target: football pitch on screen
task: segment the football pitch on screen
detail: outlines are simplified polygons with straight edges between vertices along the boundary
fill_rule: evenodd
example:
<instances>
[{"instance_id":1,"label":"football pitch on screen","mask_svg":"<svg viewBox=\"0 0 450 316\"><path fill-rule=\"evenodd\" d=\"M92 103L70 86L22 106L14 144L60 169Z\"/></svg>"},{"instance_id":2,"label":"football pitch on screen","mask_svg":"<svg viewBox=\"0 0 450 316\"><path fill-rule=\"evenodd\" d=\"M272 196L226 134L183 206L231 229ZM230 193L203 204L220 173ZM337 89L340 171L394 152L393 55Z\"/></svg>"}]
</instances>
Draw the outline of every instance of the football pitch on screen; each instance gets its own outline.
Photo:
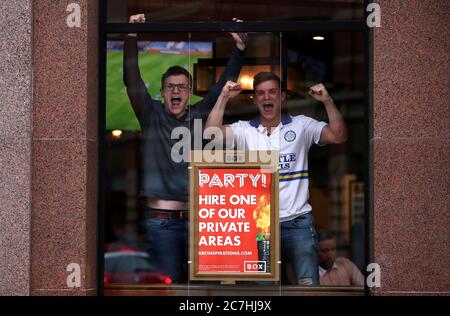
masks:
<instances>
[{"instance_id":1,"label":"football pitch on screen","mask_svg":"<svg viewBox=\"0 0 450 316\"><path fill-rule=\"evenodd\" d=\"M141 129L130 103L123 80L123 51L111 50L107 52L107 76L106 99L106 130L112 130L117 129L129 131L137 131ZM186 68L191 62L190 72L192 75L192 64L196 63L198 58L205 58L204 55L167 54L139 52L139 66L141 75L145 83L152 99L160 99L161 76L169 67L178 65ZM190 101L192 105L202 98L198 96L193 96Z\"/></svg>"}]
</instances>

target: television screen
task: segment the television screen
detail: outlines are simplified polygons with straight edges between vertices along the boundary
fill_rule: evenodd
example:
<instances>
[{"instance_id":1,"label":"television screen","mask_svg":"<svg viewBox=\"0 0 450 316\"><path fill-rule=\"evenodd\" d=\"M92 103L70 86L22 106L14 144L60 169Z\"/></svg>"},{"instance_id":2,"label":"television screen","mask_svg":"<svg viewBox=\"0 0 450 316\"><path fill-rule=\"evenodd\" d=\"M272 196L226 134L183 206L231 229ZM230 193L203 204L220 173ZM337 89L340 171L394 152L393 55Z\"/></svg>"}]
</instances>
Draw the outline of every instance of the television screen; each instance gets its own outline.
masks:
<instances>
[{"instance_id":1,"label":"television screen","mask_svg":"<svg viewBox=\"0 0 450 316\"><path fill-rule=\"evenodd\" d=\"M176 42L172 41L160 42L153 42L140 41L138 43L140 72L152 99L160 100L161 76L169 67L178 65L188 69L192 75L192 66L200 58L209 58L213 56L213 46L211 42ZM131 131L136 131L141 129L130 103L123 80L123 41L107 41L107 60L106 115L106 130L113 130L117 129ZM202 98L194 95L189 102L193 104Z\"/></svg>"}]
</instances>

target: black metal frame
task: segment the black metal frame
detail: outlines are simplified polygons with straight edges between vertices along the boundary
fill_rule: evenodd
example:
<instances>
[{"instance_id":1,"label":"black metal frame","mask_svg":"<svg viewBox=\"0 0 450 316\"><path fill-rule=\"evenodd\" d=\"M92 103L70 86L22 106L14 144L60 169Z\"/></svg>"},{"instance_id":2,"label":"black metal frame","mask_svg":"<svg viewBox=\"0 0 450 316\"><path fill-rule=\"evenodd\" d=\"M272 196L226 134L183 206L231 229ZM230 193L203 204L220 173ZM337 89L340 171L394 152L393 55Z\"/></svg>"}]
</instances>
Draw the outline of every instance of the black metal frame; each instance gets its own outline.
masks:
<instances>
[{"instance_id":1,"label":"black metal frame","mask_svg":"<svg viewBox=\"0 0 450 316\"><path fill-rule=\"evenodd\" d=\"M275 32L298 31L319 31L323 32L353 31L363 31L366 24L360 21L324 21L316 20L314 21L284 21L252 22L195 22L154 22L138 23L134 24L130 23L106 23L106 33L156 33L189 32L193 33L198 32Z\"/></svg>"},{"instance_id":2,"label":"black metal frame","mask_svg":"<svg viewBox=\"0 0 450 316\"><path fill-rule=\"evenodd\" d=\"M107 0L99 0L99 79L98 114L99 118L98 125L98 152L97 219L97 295L104 295L104 253L103 246L104 242L105 170L106 163L104 131L105 127L106 97L106 39L108 33L138 33L203 32L301 32L324 31L333 32L346 31L363 32L365 40L365 79L367 83L365 93L365 113L367 114L365 119L366 133L365 179L367 183L365 187L365 225L366 265L372 262L373 254L372 230L373 226L373 182L373 160L373 151L371 143L373 127L373 74L373 30L367 26L366 21L368 14L365 9L373 1L364 0L364 21L333 21L329 20L321 21L282 21L248 22L153 22L132 24L128 23L107 23ZM365 284L364 289L366 295L370 295L371 291ZM368 274L363 270L364 276Z\"/></svg>"},{"instance_id":3,"label":"black metal frame","mask_svg":"<svg viewBox=\"0 0 450 316\"><path fill-rule=\"evenodd\" d=\"M373 205L373 148L372 144L373 134L373 62L374 58L373 55L374 39L373 28L368 27L366 23L364 27L365 51L365 66L364 68L366 85L365 96L365 112L366 110L365 122L366 130L365 128L366 147L364 151L366 154L365 159L365 178L367 183L365 187L365 263L366 266L373 261L374 256L373 252L374 248L373 243L374 212ZM368 288L366 283L364 287L366 296L371 295L371 290ZM373 1L364 0L364 9ZM366 22L369 14L365 9L364 12L364 18ZM362 272L367 280L367 271Z\"/></svg>"},{"instance_id":4,"label":"black metal frame","mask_svg":"<svg viewBox=\"0 0 450 316\"><path fill-rule=\"evenodd\" d=\"M107 0L100 0L99 5L98 54L98 64L99 68L98 79L98 119L97 141L98 139L97 166L97 214L96 218L97 224L97 234L96 238L97 246L97 269L96 273L97 295L102 296L104 295L104 231L105 190L106 186L105 176L106 172L105 153L106 152L105 143L106 109L106 37L105 26L107 18Z\"/></svg>"}]
</instances>

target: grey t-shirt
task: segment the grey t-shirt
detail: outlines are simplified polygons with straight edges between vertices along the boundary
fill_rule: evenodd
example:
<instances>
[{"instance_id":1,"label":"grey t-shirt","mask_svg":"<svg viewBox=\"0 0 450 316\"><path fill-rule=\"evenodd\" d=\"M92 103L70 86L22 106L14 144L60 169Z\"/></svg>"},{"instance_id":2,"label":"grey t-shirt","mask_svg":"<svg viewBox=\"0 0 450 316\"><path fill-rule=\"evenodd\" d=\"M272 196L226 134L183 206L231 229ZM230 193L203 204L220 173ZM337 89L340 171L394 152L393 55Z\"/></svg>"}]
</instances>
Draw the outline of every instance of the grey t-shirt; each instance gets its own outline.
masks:
<instances>
[{"instance_id":1,"label":"grey t-shirt","mask_svg":"<svg viewBox=\"0 0 450 316\"><path fill-rule=\"evenodd\" d=\"M137 39L129 38L125 41L124 52L124 80L131 103L141 126L143 139L142 164L142 179L140 196L187 202L189 197L188 176L188 162L174 162L171 157L172 146L180 139L171 139L172 129L183 126L193 131L194 119L200 119L204 121L215 104L220 93L227 80L237 81L244 59L244 52L235 47L224 71L219 80L208 93L206 97L192 106L182 117L178 118L167 112L164 106L160 101L152 100L140 75L138 63Z\"/></svg>"}]
</instances>

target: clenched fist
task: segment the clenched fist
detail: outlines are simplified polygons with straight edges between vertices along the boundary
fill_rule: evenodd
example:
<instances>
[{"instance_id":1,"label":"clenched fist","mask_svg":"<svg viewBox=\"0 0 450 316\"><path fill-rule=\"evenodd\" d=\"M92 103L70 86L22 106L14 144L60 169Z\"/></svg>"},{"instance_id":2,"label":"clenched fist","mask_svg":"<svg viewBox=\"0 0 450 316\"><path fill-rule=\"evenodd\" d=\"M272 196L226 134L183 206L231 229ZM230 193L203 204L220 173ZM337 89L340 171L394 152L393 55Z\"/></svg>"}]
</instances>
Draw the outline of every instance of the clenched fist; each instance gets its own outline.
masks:
<instances>
[{"instance_id":1,"label":"clenched fist","mask_svg":"<svg viewBox=\"0 0 450 316\"><path fill-rule=\"evenodd\" d=\"M241 86L237 83L232 81L227 81L227 82L223 88L221 94L223 97L228 99L233 98L239 94L242 90Z\"/></svg>"},{"instance_id":2,"label":"clenched fist","mask_svg":"<svg viewBox=\"0 0 450 316\"><path fill-rule=\"evenodd\" d=\"M147 20L146 19L144 14L138 14L130 16L129 21L129 23L143 23ZM135 33L129 33L128 35L132 37L136 37L138 35Z\"/></svg>"},{"instance_id":3,"label":"clenched fist","mask_svg":"<svg viewBox=\"0 0 450 316\"><path fill-rule=\"evenodd\" d=\"M309 91L309 95L310 95L315 99L321 102L325 102L326 101L331 100L331 98L326 89L324 85L320 83L310 87Z\"/></svg>"},{"instance_id":4,"label":"clenched fist","mask_svg":"<svg viewBox=\"0 0 450 316\"><path fill-rule=\"evenodd\" d=\"M144 23L146 21L145 16L144 14L138 14L130 16L129 21L129 23Z\"/></svg>"}]
</instances>

